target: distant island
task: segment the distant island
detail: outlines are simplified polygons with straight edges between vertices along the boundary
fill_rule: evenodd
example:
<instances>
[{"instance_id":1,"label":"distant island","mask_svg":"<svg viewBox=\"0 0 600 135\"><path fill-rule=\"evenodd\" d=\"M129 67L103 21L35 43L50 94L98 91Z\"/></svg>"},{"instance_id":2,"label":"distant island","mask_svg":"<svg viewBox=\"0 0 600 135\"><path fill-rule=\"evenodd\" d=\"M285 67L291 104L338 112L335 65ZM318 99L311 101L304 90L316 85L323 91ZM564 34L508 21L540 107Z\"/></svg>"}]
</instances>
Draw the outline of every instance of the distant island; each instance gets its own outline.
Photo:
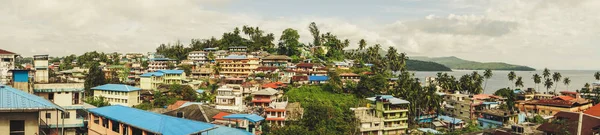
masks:
<instances>
[{"instance_id":1,"label":"distant island","mask_svg":"<svg viewBox=\"0 0 600 135\"><path fill-rule=\"evenodd\" d=\"M457 57L452 56L448 57L423 57L414 56L409 58L413 60L418 60L438 63L446 66L452 68L450 69L467 70L483 70L487 69L496 70L504 70L525 71L535 71L535 69L530 67L517 65L514 65L501 62L478 62L461 59Z\"/></svg>"},{"instance_id":2,"label":"distant island","mask_svg":"<svg viewBox=\"0 0 600 135\"><path fill-rule=\"evenodd\" d=\"M438 63L426 61L414 60L409 59L406 63L406 66L409 71L452 71L451 68L448 67L444 65Z\"/></svg>"}]
</instances>

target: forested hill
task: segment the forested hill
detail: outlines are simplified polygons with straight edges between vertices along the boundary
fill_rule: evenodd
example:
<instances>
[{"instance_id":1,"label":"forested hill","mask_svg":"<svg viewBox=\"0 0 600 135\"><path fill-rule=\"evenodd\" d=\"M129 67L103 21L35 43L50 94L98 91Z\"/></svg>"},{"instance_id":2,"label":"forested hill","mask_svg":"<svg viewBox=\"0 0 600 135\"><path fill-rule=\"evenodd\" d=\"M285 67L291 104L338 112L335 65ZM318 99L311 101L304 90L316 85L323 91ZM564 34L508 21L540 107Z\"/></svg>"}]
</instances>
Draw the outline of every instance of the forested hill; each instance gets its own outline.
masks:
<instances>
[{"instance_id":1,"label":"forested hill","mask_svg":"<svg viewBox=\"0 0 600 135\"><path fill-rule=\"evenodd\" d=\"M444 65L453 69L468 70L483 70L487 69L496 70L505 70L526 71L533 71L536 69L529 67L525 66L515 65L499 62L485 62L487 63L471 61L458 58L453 56L447 57L437 57L433 58L427 57L416 57L412 56L414 57L410 57L411 59L424 61L428 61L438 63Z\"/></svg>"},{"instance_id":2,"label":"forested hill","mask_svg":"<svg viewBox=\"0 0 600 135\"><path fill-rule=\"evenodd\" d=\"M425 61L414 60L408 59L406 65L408 70L411 71L452 71L451 68L448 67L438 63Z\"/></svg>"}]
</instances>

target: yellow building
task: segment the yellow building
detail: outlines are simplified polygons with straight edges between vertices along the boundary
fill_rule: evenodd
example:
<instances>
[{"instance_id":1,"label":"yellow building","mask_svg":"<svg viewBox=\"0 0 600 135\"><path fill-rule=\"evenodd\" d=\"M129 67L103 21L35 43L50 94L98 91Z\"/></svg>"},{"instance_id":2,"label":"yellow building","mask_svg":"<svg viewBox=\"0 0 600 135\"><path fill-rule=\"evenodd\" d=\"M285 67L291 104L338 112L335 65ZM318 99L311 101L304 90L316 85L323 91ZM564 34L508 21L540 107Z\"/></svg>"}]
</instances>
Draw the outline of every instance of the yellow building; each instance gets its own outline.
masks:
<instances>
[{"instance_id":1,"label":"yellow building","mask_svg":"<svg viewBox=\"0 0 600 135\"><path fill-rule=\"evenodd\" d=\"M570 112L582 112L593 106L592 105L591 101L586 99L580 98L575 98L568 96L556 96L555 98L549 99L532 100L526 101L517 101L516 107L521 111L525 111L525 112L538 114L544 116L552 116L561 111Z\"/></svg>"},{"instance_id":2,"label":"yellow building","mask_svg":"<svg viewBox=\"0 0 600 135\"><path fill-rule=\"evenodd\" d=\"M367 100L371 100L373 104L368 104L368 107L350 108L355 112L355 116L359 119L360 122L359 129L362 135L388 135L405 134L408 127L408 106L411 102L394 97L390 95L379 95L379 96L367 98Z\"/></svg>"},{"instance_id":3,"label":"yellow building","mask_svg":"<svg viewBox=\"0 0 600 135\"><path fill-rule=\"evenodd\" d=\"M78 110L84 110L82 99L84 90L84 83L48 83L46 84L34 84L34 93L38 96L48 100L55 104L60 106L65 109L65 112L49 111L40 111L39 115L41 123L45 123L48 125L46 127L49 133L54 133L59 132L56 128L64 129L64 135L71 135L82 134L78 129L84 128L84 116L88 114L84 113L78 113Z\"/></svg>"},{"instance_id":4,"label":"yellow building","mask_svg":"<svg viewBox=\"0 0 600 135\"><path fill-rule=\"evenodd\" d=\"M247 56L243 55L230 55L224 58L220 58L216 59L216 60L220 67L220 75L222 75L230 77L246 77L254 72L255 69L259 67L260 60L257 58L248 58Z\"/></svg>"},{"instance_id":5,"label":"yellow building","mask_svg":"<svg viewBox=\"0 0 600 135\"><path fill-rule=\"evenodd\" d=\"M140 92L141 89L136 87L131 86L122 84L107 84L103 85L91 88L94 92L94 97L99 98L99 97L103 97L112 105L118 105L129 106L129 107L140 104L141 102L139 98Z\"/></svg>"},{"instance_id":6,"label":"yellow building","mask_svg":"<svg viewBox=\"0 0 600 135\"><path fill-rule=\"evenodd\" d=\"M156 90L160 85L165 84L182 84L186 79L186 75L184 71L182 70L160 70L156 72L151 72L140 75L140 88L146 90Z\"/></svg>"},{"instance_id":7,"label":"yellow building","mask_svg":"<svg viewBox=\"0 0 600 135\"><path fill-rule=\"evenodd\" d=\"M49 126L41 121L40 112L43 111L63 112L66 111L62 108L45 99L22 91L5 85L0 85L0 135L36 135L49 133L48 132L45 127Z\"/></svg>"}]
</instances>

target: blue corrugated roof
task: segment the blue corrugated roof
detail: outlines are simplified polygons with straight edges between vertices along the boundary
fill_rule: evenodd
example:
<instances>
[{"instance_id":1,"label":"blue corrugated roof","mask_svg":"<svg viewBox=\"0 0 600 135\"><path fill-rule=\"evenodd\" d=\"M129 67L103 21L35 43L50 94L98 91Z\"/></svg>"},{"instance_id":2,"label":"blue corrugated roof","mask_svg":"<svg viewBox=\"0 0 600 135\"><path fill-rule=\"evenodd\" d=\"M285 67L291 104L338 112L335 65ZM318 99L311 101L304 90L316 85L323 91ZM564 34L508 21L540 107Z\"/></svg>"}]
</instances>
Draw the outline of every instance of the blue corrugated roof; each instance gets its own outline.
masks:
<instances>
[{"instance_id":1,"label":"blue corrugated roof","mask_svg":"<svg viewBox=\"0 0 600 135\"><path fill-rule=\"evenodd\" d=\"M225 116L222 118L229 119L243 119L248 120L254 123L255 122L261 121L265 119L264 118L255 114L232 114Z\"/></svg>"},{"instance_id":2,"label":"blue corrugated roof","mask_svg":"<svg viewBox=\"0 0 600 135\"><path fill-rule=\"evenodd\" d=\"M97 86L90 89L95 90L101 90L114 91L127 92L134 91L138 91L142 89L133 86L121 84L104 84L106 85Z\"/></svg>"},{"instance_id":3,"label":"blue corrugated roof","mask_svg":"<svg viewBox=\"0 0 600 135\"><path fill-rule=\"evenodd\" d=\"M64 111L64 109L57 105L41 97L27 93L23 91L4 85L0 85L0 110L8 110L31 109L36 109L45 110L58 109Z\"/></svg>"},{"instance_id":4,"label":"blue corrugated roof","mask_svg":"<svg viewBox=\"0 0 600 135\"><path fill-rule=\"evenodd\" d=\"M156 72L158 72L166 74L180 74L184 73L184 70L159 70Z\"/></svg>"},{"instance_id":5,"label":"blue corrugated roof","mask_svg":"<svg viewBox=\"0 0 600 135\"><path fill-rule=\"evenodd\" d=\"M498 121L491 120L483 118L478 118L478 121L483 122L489 123L497 125L503 125L503 123Z\"/></svg>"},{"instance_id":6,"label":"blue corrugated roof","mask_svg":"<svg viewBox=\"0 0 600 135\"><path fill-rule=\"evenodd\" d=\"M206 133L201 134L242 134L247 135L252 134L242 130L225 127L207 123L189 120L155 113L132 108L119 105L115 105L98 108L88 110L94 114L113 120L123 123L151 132L164 135L184 135L196 133L207 129L216 128Z\"/></svg>"},{"instance_id":7,"label":"blue corrugated roof","mask_svg":"<svg viewBox=\"0 0 600 135\"><path fill-rule=\"evenodd\" d=\"M163 76L164 74L160 72L148 72L150 73L145 73L139 76L141 77L145 77L158 76Z\"/></svg>"},{"instance_id":8,"label":"blue corrugated roof","mask_svg":"<svg viewBox=\"0 0 600 135\"><path fill-rule=\"evenodd\" d=\"M308 76L308 80L311 81L327 81L328 80L328 76Z\"/></svg>"},{"instance_id":9,"label":"blue corrugated roof","mask_svg":"<svg viewBox=\"0 0 600 135\"><path fill-rule=\"evenodd\" d=\"M442 132L429 128L418 128L419 131L427 133L440 134L442 134Z\"/></svg>"},{"instance_id":10,"label":"blue corrugated roof","mask_svg":"<svg viewBox=\"0 0 600 135\"><path fill-rule=\"evenodd\" d=\"M439 115L441 116L438 116L438 119L443 121L445 122L449 122L453 124L458 124L462 122L464 122L460 119L451 117L443 115Z\"/></svg>"},{"instance_id":11,"label":"blue corrugated roof","mask_svg":"<svg viewBox=\"0 0 600 135\"><path fill-rule=\"evenodd\" d=\"M198 93L204 93L205 90L199 89L195 91Z\"/></svg>"}]
</instances>

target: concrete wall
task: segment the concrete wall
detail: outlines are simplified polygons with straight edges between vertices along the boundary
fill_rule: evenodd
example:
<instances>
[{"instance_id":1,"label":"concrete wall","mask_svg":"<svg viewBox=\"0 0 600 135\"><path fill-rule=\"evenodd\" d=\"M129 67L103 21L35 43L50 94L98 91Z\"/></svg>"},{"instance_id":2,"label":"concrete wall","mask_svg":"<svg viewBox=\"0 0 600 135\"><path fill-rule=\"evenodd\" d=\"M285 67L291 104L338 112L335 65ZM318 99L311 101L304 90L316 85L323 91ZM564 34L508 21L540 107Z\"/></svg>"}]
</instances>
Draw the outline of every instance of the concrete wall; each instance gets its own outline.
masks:
<instances>
[{"instance_id":1,"label":"concrete wall","mask_svg":"<svg viewBox=\"0 0 600 135\"><path fill-rule=\"evenodd\" d=\"M127 92L104 91L98 90L94 90L94 95L95 97L99 97L101 96L106 98L111 105L119 105L128 106L130 107L134 105L138 105L140 103L139 98L139 91ZM126 102L122 102L122 100L127 100Z\"/></svg>"},{"instance_id":2,"label":"concrete wall","mask_svg":"<svg viewBox=\"0 0 600 135\"><path fill-rule=\"evenodd\" d=\"M0 112L0 135L9 135L10 131L10 120L24 120L25 122L25 135L33 135L38 134L39 126L38 112Z\"/></svg>"},{"instance_id":3,"label":"concrete wall","mask_svg":"<svg viewBox=\"0 0 600 135\"><path fill-rule=\"evenodd\" d=\"M152 81L151 77L141 77L140 80L140 88L145 90L149 90L153 89L152 86Z\"/></svg>"},{"instance_id":4,"label":"concrete wall","mask_svg":"<svg viewBox=\"0 0 600 135\"><path fill-rule=\"evenodd\" d=\"M40 111L39 116L39 118L49 125L55 125L62 126L63 119L61 116L61 112L59 111ZM83 124L83 118L81 119L77 119L77 114L76 110L67 110L69 113L69 118L64 119L64 124L66 125ZM48 113L52 116L48 119L46 117L46 113Z\"/></svg>"}]
</instances>

